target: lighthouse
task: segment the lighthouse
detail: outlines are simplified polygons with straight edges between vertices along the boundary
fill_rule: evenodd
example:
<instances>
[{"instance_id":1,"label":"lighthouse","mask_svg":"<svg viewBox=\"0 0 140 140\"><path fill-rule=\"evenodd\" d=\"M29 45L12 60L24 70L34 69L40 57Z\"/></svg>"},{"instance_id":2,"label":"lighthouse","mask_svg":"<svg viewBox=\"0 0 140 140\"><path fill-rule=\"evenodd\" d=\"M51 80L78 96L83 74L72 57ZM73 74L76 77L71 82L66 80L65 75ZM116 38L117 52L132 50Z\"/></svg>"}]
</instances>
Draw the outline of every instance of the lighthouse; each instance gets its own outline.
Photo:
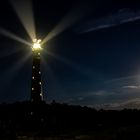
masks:
<instances>
[{"instance_id":1,"label":"lighthouse","mask_svg":"<svg viewBox=\"0 0 140 140\"><path fill-rule=\"evenodd\" d=\"M42 89L41 74L40 63L41 57L41 53L42 49L41 44L41 40L34 39L33 41L32 52L32 72L31 87L31 101L34 102L39 102L43 101L43 93Z\"/></svg>"}]
</instances>

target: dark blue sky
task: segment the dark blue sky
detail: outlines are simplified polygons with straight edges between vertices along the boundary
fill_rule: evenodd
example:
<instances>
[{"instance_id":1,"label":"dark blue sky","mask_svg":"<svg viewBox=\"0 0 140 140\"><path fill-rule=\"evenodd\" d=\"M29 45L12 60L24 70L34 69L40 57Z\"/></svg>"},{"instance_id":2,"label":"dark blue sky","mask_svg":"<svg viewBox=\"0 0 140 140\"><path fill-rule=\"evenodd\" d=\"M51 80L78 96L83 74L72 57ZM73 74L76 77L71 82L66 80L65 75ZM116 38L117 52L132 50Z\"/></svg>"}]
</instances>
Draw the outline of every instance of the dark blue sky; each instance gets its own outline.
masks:
<instances>
[{"instance_id":1,"label":"dark blue sky","mask_svg":"<svg viewBox=\"0 0 140 140\"><path fill-rule=\"evenodd\" d=\"M82 17L60 34L44 45L44 51L42 54L43 85L46 103L54 100L71 104L105 107L117 107L129 104L139 103L140 95L140 36L140 8L137 3L131 2L127 2L123 3L118 1L110 2L95 1L94 3L90 1L76 1L78 2L71 1L51 2L44 0L40 1L36 0L33 2L34 6L37 33L40 38L45 37L69 11L76 11L72 9L78 9L80 14L75 13L73 18L78 18L78 15ZM0 102L10 102L28 100L30 97L31 63L32 65L31 56L25 63L21 62L24 57L30 52L30 47L12 40L1 35L0 38L0 45L1 49L0 54ZM9 2L6 1L0 4L0 27L9 30L19 36L30 41L26 32L13 10Z\"/></svg>"}]
</instances>

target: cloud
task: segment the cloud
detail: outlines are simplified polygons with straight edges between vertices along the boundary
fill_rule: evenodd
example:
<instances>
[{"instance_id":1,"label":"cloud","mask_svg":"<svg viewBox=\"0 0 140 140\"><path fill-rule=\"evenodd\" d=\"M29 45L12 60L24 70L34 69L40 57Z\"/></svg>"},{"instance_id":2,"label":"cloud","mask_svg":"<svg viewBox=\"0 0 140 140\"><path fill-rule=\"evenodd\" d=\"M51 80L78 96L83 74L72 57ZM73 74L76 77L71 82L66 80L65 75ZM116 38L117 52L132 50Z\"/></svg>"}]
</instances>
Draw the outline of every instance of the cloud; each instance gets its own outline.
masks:
<instances>
[{"instance_id":1,"label":"cloud","mask_svg":"<svg viewBox=\"0 0 140 140\"><path fill-rule=\"evenodd\" d=\"M108 110L120 110L125 108L130 109L140 109L140 98L133 98L135 99L130 99L123 101L125 100L121 100L119 101L114 103L104 104L100 104L95 106L95 108L100 109L102 108Z\"/></svg>"},{"instance_id":2,"label":"cloud","mask_svg":"<svg viewBox=\"0 0 140 140\"><path fill-rule=\"evenodd\" d=\"M76 92L69 97L67 97L66 102L71 104L80 105L84 105L92 107L96 107L98 109L102 108L109 109L121 109L129 107L129 108L134 107L138 107L140 108L140 85L139 83L140 75L129 75L131 76L117 78L109 80L105 82L102 82L102 86L101 84L100 86L95 88L92 84L89 89L81 89L80 92Z\"/></svg>"},{"instance_id":3,"label":"cloud","mask_svg":"<svg viewBox=\"0 0 140 140\"><path fill-rule=\"evenodd\" d=\"M85 23L81 26L77 28L77 31L81 32L79 33L84 33L94 31L101 29L109 28L111 27L118 26L118 25L130 22L133 22L137 20L140 20L140 11L134 11L130 9L121 9L115 13L108 15L98 19L91 20Z\"/></svg>"},{"instance_id":4,"label":"cloud","mask_svg":"<svg viewBox=\"0 0 140 140\"><path fill-rule=\"evenodd\" d=\"M104 96L106 93L106 91L102 90L98 90L100 91L97 91L93 94L99 96Z\"/></svg>"},{"instance_id":5,"label":"cloud","mask_svg":"<svg viewBox=\"0 0 140 140\"><path fill-rule=\"evenodd\" d=\"M140 84L139 86L134 85L130 85L128 86L124 86L121 88L128 89L139 89L140 88Z\"/></svg>"},{"instance_id":6,"label":"cloud","mask_svg":"<svg viewBox=\"0 0 140 140\"><path fill-rule=\"evenodd\" d=\"M100 96L105 97L103 96L108 96L116 94L115 93L110 91L104 90L97 90L99 91L92 92L91 95Z\"/></svg>"},{"instance_id":7,"label":"cloud","mask_svg":"<svg viewBox=\"0 0 140 140\"><path fill-rule=\"evenodd\" d=\"M119 82L119 83L123 81L123 82L126 81L132 81L132 79L136 79L136 78L140 79L140 75L129 75L131 76L117 78L109 80L104 83L108 84L107 83L109 84L112 83L116 82L114 83L118 82Z\"/></svg>"},{"instance_id":8,"label":"cloud","mask_svg":"<svg viewBox=\"0 0 140 140\"><path fill-rule=\"evenodd\" d=\"M80 101L84 100L84 97L78 97L79 102Z\"/></svg>"}]
</instances>

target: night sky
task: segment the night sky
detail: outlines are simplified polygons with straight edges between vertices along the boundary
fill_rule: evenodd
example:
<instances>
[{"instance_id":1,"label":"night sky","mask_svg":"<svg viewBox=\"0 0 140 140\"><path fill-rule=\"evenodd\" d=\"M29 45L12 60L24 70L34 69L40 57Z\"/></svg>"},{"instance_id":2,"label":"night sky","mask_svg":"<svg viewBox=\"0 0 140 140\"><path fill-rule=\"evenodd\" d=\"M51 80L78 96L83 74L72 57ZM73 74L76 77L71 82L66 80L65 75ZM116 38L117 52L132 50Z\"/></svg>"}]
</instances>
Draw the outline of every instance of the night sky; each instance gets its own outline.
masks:
<instances>
[{"instance_id":1,"label":"night sky","mask_svg":"<svg viewBox=\"0 0 140 140\"><path fill-rule=\"evenodd\" d=\"M123 2L115 1L111 2L107 1L102 2L98 0L92 1L84 0L86 1L79 0L57 1L53 0L49 1L45 0L33 0L33 8L37 37L42 39L65 19L66 23L61 25L62 29L66 24L66 28L43 45L43 49L41 63L44 96L45 101L49 103L53 100L63 103L92 106L95 107L111 108L132 107L140 108L140 8L138 3L132 2ZM7 103L12 102L29 100L30 96L32 59L31 54L31 48L28 46L5 36L1 32L0 39L0 100L1 103L5 102ZM5 29L32 43L32 42L17 15L12 6L11 1L6 0L0 3L0 30ZM22 60L28 55L30 55L26 61Z\"/></svg>"}]
</instances>

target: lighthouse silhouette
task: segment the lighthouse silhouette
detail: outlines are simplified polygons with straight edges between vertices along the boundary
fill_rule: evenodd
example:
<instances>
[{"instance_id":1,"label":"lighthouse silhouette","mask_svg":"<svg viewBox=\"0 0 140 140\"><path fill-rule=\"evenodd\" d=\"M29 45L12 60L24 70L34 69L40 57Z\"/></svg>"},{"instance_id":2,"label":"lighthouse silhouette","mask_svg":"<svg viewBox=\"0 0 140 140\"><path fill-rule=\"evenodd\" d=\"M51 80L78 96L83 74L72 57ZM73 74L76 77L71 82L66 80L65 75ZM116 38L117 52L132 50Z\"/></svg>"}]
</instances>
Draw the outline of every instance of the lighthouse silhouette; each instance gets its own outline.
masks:
<instances>
[{"instance_id":1,"label":"lighthouse silhouette","mask_svg":"<svg viewBox=\"0 0 140 140\"><path fill-rule=\"evenodd\" d=\"M34 102L39 102L43 101L43 92L42 88L41 75L40 63L41 57L41 50L42 52L41 43L40 45L41 40L34 39L36 40L33 41L32 52L33 61L32 66L32 73L31 88L31 101Z\"/></svg>"}]
</instances>

